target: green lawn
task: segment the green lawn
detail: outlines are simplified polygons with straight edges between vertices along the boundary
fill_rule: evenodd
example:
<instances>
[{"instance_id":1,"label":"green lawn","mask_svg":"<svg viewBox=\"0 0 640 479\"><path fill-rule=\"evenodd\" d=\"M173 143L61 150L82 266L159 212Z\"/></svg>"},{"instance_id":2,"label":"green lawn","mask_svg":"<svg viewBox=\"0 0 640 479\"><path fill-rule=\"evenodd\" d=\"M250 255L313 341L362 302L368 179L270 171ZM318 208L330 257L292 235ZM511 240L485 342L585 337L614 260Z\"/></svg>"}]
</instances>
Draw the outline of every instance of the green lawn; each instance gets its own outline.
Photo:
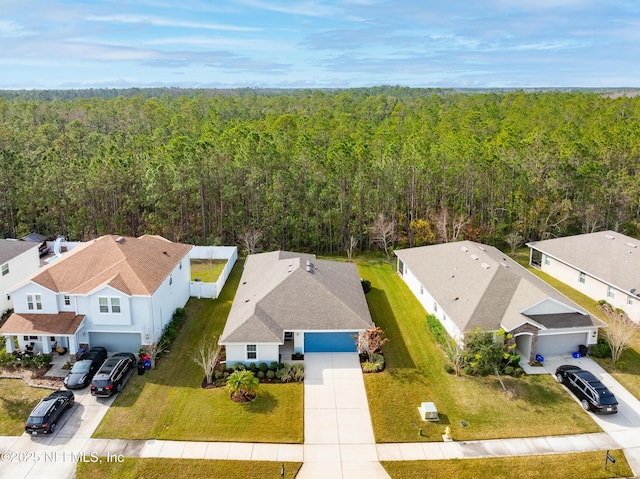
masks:
<instances>
[{"instance_id":1,"label":"green lawn","mask_svg":"<svg viewBox=\"0 0 640 479\"><path fill-rule=\"evenodd\" d=\"M375 323L385 331L390 340L384 347L387 369L382 373L365 375L365 382L376 442L391 442L439 441L447 424L455 440L462 440L540 436L597 432L601 430L582 409L550 375L534 375L516 379L504 378L509 394L504 393L497 379L493 376L481 378L466 376L457 377L447 374L444 369L446 358L426 327L426 312L387 261L379 259L359 258L357 263L361 277L372 282L372 291L366 296ZM439 411L441 420L437 423L421 423L417 409L422 401L434 401ZM421 426L423 436L417 435ZM460 425L463 420L467 427Z\"/></svg>"},{"instance_id":2,"label":"green lawn","mask_svg":"<svg viewBox=\"0 0 640 479\"><path fill-rule=\"evenodd\" d=\"M485 477L495 479L510 479L516 477L520 479L536 479L542 477L552 477L556 479L579 479L588 478L593 479L617 477L631 477L633 474L621 449L609 452L616 460L615 464L609 463L605 471L604 464L606 451L601 451L556 455L523 456L483 459L460 459L425 461L381 462L383 466L393 479L418 479L427 478L436 479L440 478L473 479Z\"/></svg>"},{"instance_id":3,"label":"green lawn","mask_svg":"<svg viewBox=\"0 0 640 479\"><path fill-rule=\"evenodd\" d=\"M303 383L275 384L260 384L257 399L249 403L237 404L229 399L229 394L223 389L205 390L200 387L205 373L189 358L189 353L203 336L220 335L232 303L244 263L238 260L219 298L214 300L192 298L186 306L187 319L171 349L171 353L159 361L157 368L141 376L133 375L124 390L115 401L96 431L93 437L114 438L254 442L299 443L303 442Z\"/></svg>"},{"instance_id":4,"label":"green lawn","mask_svg":"<svg viewBox=\"0 0 640 479\"><path fill-rule=\"evenodd\" d=\"M592 358L596 361L638 399L640 399L640 335L637 334L635 338L631 343L630 348L623 353L618 365L625 368L622 370L615 366L610 359L606 359ZM515 259L522 265L593 315L606 322L606 318L597 306L597 302L562 282L539 270L528 265L529 256L528 249L519 249L514 259Z\"/></svg>"},{"instance_id":5,"label":"green lawn","mask_svg":"<svg viewBox=\"0 0 640 479\"><path fill-rule=\"evenodd\" d=\"M51 394L52 390L40 388L33 388L24 383L21 379L0 379L0 435L11 436L21 435L24 431L24 425L27 418L32 410L41 399Z\"/></svg>"},{"instance_id":6,"label":"green lawn","mask_svg":"<svg viewBox=\"0 0 640 479\"><path fill-rule=\"evenodd\" d=\"M190 260L191 274L191 281L195 281L197 279L204 282L216 282L223 270L227 262L228 261L225 259L201 260L195 259Z\"/></svg>"},{"instance_id":7,"label":"green lawn","mask_svg":"<svg viewBox=\"0 0 640 479\"><path fill-rule=\"evenodd\" d=\"M108 479L114 478L125 479L136 479L140 478L149 479L186 478L192 479L201 478L241 479L252 478L280 478L283 463L262 461L231 461L172 459L140 458L125 458L123 463L113 462L106 463L106 458L102 457L102 463L82 462L78 464L76 474L77 478ZM301 466L301 463L284 462L285 479L294 479Z\"/></svg>"}]
</instances>

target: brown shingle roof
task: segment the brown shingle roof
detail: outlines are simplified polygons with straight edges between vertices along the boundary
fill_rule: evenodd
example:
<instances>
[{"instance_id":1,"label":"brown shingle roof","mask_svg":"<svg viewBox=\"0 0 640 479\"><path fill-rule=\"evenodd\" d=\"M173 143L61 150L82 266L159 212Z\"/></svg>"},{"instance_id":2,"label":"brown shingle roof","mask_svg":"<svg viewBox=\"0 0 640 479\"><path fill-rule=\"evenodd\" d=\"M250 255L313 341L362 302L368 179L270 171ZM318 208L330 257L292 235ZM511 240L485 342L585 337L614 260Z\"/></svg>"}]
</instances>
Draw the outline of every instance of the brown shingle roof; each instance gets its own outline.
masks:
<instances>
[{"instance_id":1,"label":"brown shingle roof","mask_svg":"<svg viewBox=\"0 0 640 479\"><path fill-rule=\"evenodd\" d=\"M171 242L159 236L143 236L136 238L107 235L78 246L58 260L46 267L42 272L31 278L32 281L58 293L86 294L103 285L108 285L128 295L151 295L178 264L188 253L192 246L184 244Z\"/></svg>"},{"instance_id":2,"label":"brown shingle roof","mask_svg":"<svg viewBox=\"0 0 640 479\"><path fill-rule=\"evenodd\" d=\"M57 314L19 314L15 313L11 315L0 329L0 334L15 335L70 335L75 334L86 315L77 315L73 312L62 312Z\"/></svg>"}]
</instances>

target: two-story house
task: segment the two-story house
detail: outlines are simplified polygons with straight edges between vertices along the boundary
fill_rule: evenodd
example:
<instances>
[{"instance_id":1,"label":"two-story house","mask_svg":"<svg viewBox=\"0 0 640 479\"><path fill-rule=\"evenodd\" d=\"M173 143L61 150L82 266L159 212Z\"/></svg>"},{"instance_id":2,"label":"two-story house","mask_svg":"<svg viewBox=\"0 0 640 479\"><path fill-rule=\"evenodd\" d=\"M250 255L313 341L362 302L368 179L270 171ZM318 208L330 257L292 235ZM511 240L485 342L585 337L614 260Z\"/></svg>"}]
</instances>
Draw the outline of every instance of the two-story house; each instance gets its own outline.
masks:
<instances>
[{"instance_id":1,"label":"two-story house","mask_svg":"<svg viewBox=\"0 0 640 479\"><path fill-rule=\"evenodd\" d=\"M33 346L33 351L49 353L54 346L67 348L74 355L80 347L103 346L110 351L138 352L141 346L157 341L176 309L185 305L190 295L190 268L189 253L191 245L170 242L162 237L146 235L136 238L107 235L92 241L80 244L10 290L14 305L14 312L0 329L0 334L6 337L7 351Z\"/></svg>"}]
</instances>

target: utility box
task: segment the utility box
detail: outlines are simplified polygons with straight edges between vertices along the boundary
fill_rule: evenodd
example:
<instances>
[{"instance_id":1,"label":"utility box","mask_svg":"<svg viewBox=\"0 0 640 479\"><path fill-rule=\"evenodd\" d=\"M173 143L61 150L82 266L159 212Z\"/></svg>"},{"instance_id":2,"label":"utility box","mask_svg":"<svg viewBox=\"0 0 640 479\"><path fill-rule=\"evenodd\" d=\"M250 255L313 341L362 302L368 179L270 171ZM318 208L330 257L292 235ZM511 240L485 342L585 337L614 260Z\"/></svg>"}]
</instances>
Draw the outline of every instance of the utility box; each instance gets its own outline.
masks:
<instances>
[{"instance_id":1,"label":"utility box","mask_svg":"<svg viewBox=\"0 0 640 479\"><path fill-rule=\"evenodd\" d=\"M433 402L423 402L418 409L420 414L421 419L424 421L439 421L439 417L437 409Z\"/></svg>"}]
</instances>

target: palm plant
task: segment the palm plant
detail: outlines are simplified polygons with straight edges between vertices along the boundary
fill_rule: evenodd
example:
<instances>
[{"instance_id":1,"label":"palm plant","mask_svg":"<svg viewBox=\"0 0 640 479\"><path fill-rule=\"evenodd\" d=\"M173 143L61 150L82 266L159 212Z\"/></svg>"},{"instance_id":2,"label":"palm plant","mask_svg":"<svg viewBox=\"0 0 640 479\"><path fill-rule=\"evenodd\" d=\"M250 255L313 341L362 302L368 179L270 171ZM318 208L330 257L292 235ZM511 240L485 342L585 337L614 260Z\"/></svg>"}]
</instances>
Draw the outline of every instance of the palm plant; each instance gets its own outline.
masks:
<instances>
[{"instance_id":1,"label":"palm plant","mask_svg":"<svg viewBox=\"0 0 640 479\"><path fill-rule=\"evenodd\" d=\"M255 376L253 372L246 370L235 370L227 379L225 388L230 394L233 401L249 401L255 398L257 389L259 384L259 379Z\"/></svg>"}]
</instances>

